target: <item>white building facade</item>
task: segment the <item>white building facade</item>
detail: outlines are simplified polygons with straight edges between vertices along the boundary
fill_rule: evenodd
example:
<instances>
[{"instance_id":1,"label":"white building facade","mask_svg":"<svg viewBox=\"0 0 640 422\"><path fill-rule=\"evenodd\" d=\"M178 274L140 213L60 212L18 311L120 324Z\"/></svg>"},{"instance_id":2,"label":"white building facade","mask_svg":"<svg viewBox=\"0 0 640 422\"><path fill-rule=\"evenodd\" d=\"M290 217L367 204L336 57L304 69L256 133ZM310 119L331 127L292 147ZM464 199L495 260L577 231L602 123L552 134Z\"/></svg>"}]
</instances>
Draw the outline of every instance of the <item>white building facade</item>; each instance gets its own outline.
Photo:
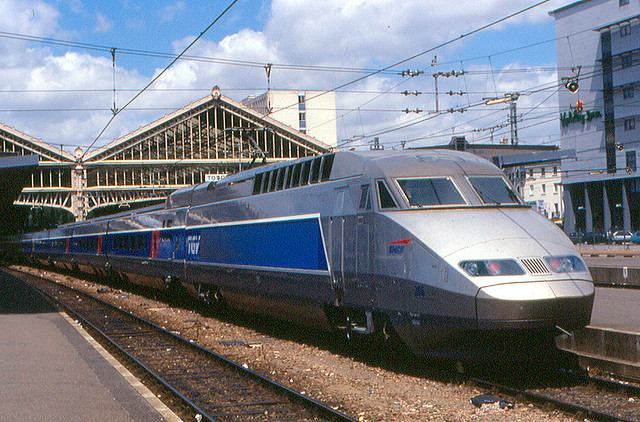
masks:
<instances>
[{"instance_id":1,"label":"white building facade","mask_svg":"<svg viewBox=\"0 0 640 422\"><path fill-rule=\"evenodd\" d=\"M337 120L335 92L315 91L271 90L258 96L245 98L241 103L267 116L277 120L322 142L333 147L337 145Z\"/></svg>"},{"instance_id":2,"label":"white building facade","mask_svg":"<svg viewBox=\"0 0 640 422\"><path fill-rule=\"evenodd\" d=\"M575 149L575 158L562 159L562 183L564 188L565 232L604 232L617 229L640 230L640 175L637 168L637 152L640 148L640 0L580 0L549 13L556 19L558 76L561 87L559 94L561 141L561 150Z\"/></svg>"}]
</instances>

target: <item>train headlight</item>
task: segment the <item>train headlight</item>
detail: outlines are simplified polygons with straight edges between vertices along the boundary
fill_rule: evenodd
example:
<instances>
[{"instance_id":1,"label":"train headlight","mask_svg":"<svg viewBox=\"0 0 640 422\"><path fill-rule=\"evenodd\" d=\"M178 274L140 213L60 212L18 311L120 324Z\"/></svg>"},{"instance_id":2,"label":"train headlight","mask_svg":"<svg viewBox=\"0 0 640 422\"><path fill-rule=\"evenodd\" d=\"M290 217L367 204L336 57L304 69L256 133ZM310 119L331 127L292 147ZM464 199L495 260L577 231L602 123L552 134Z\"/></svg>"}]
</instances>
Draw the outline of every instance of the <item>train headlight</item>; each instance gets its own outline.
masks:
<instances>
[{"instance_id":1,"label":"train headlight","mask_svg":"<svg viewBox=\"0 0 640 422\"><path fill-rule=\"evenodd\" d=\"M563 273L578 272L582 272L586 271L586 267L580 258L570 255L565 256L550 256L544 257L547 264L554 273Z\"/></svg>"},{"instance_id":2,"label":"train headlight","mask_svg":"<svg viewBox=\"0 0 640 422\"><path fill-rule=\"evenodd\" d=\"M471 276L498 276L521 275L525 274L524 270L513 260L479 260L475 261L462 261L459 265L465 272Z\"/></svg>"}]
</instances>

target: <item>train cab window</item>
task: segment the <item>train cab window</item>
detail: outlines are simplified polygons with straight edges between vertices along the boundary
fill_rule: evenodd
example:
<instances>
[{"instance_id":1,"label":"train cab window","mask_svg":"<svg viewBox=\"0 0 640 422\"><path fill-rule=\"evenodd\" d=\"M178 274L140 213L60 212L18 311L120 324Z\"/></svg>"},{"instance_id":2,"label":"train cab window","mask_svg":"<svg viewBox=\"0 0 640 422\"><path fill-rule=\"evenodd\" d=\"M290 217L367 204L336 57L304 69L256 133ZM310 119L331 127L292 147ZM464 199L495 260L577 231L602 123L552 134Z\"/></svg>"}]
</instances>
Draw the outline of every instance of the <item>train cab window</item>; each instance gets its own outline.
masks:
<instances>
[{"instance_id":1,"label":"train cab window","mask_svg":"<svg viewBox=\"0 0 640 422\"><path fill-rule=\"evenodd\" d=\"M444 205L456 205L465 204L465 201L451 180L447 178L412 178L408 179L396 179L399 185L403 191L411 207L435 206Z\"/></svg>"},{"instance_id":2,"label":"train cab window","mask_svg":"<svg viewBox=\"0 0 640 422\"><path fill-rule=\"evenodd\" d=\"M517 196L502 177L498 176L472 176L467 178L482 201L487 204L494 204L498 205L503 204L520 204L520 201Z\"/></svg>"},{"instance_id":3,"label":"train cab window","mask_svg":"<svg viewBox=\"0 0 640 422\"><path fill-rule=\"evenodd\" d=\"M382 209L397 208L397 205L386 184L383 180L378 180L377 183L379 203L380 208Z\"/></svg>"},{"instance_id":4,"label":"train cab window","mask_svg":"<svg viewBox=\"0 0 640 422\"><path fill-rule=\"evenodd\" d=\"M319 181L320 172L321 158L319 158L312 160L311 165L310 183L318 183Z\"/></svg>"},{"instance_id":5,"label":"train cab window","mask_svg":"<svg viewBox=\"0 0 640 422\"><path fill-rule=\"evenodd\" d=\"M300 175L301 171L302 163L298 163L294 165L292 174L291 179L291 187L298 187L300 184Z\"/></svg>"},{"instance_id":6,"label":"train cab window","mask_svg":"<svg viewBox=\"0 0 640 422\"><path fill-rule=\"evenodd\" d=\"M333 163L334 159L334 154L329 154L331 155L326 155L322 157L322 161L321 180L322 181L328 180L330 176Z\"/></svg>"},{"instance_id":7,"label":"train cab window","mask_svg":"<svg viewBox=\"0 0 640 422\"><path fill-rule=\"evenodd\" d=\"M361 188L361 193L359 206L359 210L370 210L371 208L370 191L368 183L367 185L362 185Z\"/></svg>"},{"instance_id":8,"label":"train cab window","mask_svg":"<svg viewBox=\"0 0 640 422\"><path fill-rule=\"evenodd\" d=\"M300 185L303 186L308 184L310 169L311 161L306 161L302 163L302 168L301 172Z\"/></svg>"}]
</instances>

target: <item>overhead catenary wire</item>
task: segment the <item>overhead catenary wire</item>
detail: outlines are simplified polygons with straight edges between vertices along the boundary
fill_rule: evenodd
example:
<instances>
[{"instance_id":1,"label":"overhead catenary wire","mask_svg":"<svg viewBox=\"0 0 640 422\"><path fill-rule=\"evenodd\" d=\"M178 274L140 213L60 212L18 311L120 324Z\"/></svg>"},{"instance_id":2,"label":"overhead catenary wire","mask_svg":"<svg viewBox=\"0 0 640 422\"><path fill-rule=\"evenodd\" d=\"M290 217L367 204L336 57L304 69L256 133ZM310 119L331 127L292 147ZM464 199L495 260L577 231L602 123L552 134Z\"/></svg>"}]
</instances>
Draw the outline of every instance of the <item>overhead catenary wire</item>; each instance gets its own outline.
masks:
<instances>
[{"instance_id":1,"label":"overhead catenary wire","mask_svg":"<svg viewBox=\"0 0 640 422\"><path fill-rule=\"evenodd\" d=\"M315 95L309 98L309 100L319 97L351 85L379 74L411 61L417 58L451 44L461 39L465 38L489 28L514 17L524 13L550 1L551 0L543 0L491 22L461 35L455 38L450 39L427 49L400 60L392 64L347 82L343 83L332 89ZM288 108L297 106L297 102L286 107Z\"/></svg>"},{"instance_id":2,"label":"overhead catenary wire","mask_svg":"<svg viewBox=\"0 0 640 422\"><path fill-rule=\"evenodd\" d=\"M364 138L368 138L392 132L422 123L428 120L422 119L413 119L413 121L405 124L396 124L386 129L378 130L366 135ZM530 93L540 92L540 88L548 89L549 87L553 87L555 89L561 88L563 84L555 81L532 87L526 90ZM602 73L601 69L598 69L591 72L585 73L580 76L580 80L601 75ZM476 107L484 104L484 102L477 102L469 106L461 108L466 111L471 107ZM640 65L640 61L631 65L633 67ZM437 115L443 115L448 113L440 113ZM409 142L402 140L404 144ZM621 69L621 65L618 65ZM625 67L629 69L629 66Z\"/></svg>"}]
</instances>

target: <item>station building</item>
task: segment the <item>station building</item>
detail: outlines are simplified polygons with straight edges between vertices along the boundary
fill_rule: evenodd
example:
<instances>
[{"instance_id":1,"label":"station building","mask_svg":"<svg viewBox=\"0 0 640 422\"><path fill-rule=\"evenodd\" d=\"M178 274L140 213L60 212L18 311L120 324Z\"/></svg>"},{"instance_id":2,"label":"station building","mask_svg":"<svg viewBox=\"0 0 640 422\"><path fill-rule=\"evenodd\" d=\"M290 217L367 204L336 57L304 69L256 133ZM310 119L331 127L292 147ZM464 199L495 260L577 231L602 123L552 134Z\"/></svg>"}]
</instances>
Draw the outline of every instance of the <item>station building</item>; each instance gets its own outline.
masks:
<instances>
[{"instance_id":1,"label":"station building","mask_svg":"<svg viewBox=\"0 0 640 422\"><path fill-rule=\"evenodd\" d=\"M640 230L640 175L636 164L640 143L640 0L580 0L550 12L556 22L558 81L561 87L559 94L561 141L562 150L575 149L575 157L562 159L562 183L564 188L565 232L604 232L617 229Z\"/></svg>"}]
</instances>

